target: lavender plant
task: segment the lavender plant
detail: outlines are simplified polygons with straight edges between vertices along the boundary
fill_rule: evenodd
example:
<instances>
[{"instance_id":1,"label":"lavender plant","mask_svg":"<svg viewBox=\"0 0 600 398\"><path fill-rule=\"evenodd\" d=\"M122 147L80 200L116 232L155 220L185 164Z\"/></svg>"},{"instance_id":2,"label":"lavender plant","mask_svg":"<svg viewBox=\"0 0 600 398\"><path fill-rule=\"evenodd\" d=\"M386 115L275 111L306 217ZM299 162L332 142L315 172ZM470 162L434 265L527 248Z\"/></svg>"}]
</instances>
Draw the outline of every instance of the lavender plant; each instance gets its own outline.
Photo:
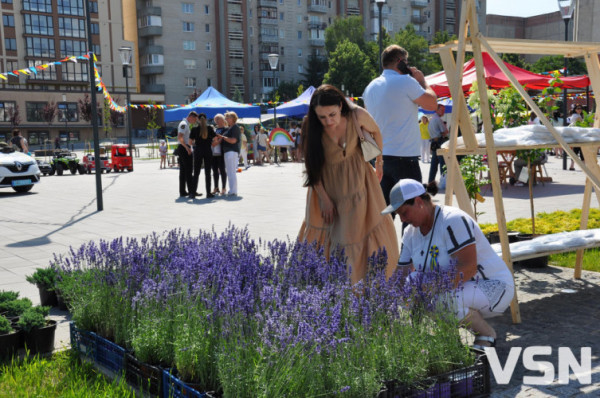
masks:
<instances>
[{"instance_id":1,"label":"lavender plant","mask_svg":"<svg viewBox=\"0 0 600 398\"><path fill-rule=\"evenodd\" d=\"M52 266L59 272L57 286L70 301L74 320L79 327L95 331L132 350L141 361L176 368L183 380L198 383L203 389L237 397L333 395L340 393L352 397L376 396L384 381L396 379L408 383L460 366L470 365L473 359L462 345L449 298L453 274L420 274L406 281L398 275L385 280L386 251L375 254L370 260L368 277L357 285L351 286L343 252L326 259L323 251L307 243L275 241L265 243L252 240L247 231L230 226L222 233L200 231L197 237L177 229L161 235L154 234L140 240L119 238L109 242L89 243L63 256L56 256Z\"/></svg>"}]
</instances>

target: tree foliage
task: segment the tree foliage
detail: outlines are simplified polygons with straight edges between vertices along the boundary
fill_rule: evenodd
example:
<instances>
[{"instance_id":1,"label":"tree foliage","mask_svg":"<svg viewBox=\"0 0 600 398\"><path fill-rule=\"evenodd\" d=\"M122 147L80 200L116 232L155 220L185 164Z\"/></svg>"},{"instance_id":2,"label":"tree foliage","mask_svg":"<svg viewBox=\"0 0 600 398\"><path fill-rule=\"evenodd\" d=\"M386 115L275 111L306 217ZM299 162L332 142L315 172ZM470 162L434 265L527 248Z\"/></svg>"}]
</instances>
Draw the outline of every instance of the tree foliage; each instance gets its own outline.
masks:
<instances>
[{"instance_id":1,"label":"tree foliage","mask_svg":"<svg viewBox=\"0 0 600 398\"><path fill-rule=\"evenodd\" d=\"M298 86L301 86L300 82L292 81L288 82L280 82L280 83L276 90L280 97L281 101L286 102L291 100L297 97ZM274 101L274 96L270 98ZM275 94L275 91L271 92Z\"/></svg>"},{"instance_id":2,"label":"tree foliage","mask_svg":"<svg viewBox=\"0 0 600 398\"><path fill-rule=\"evenodd\" d=\"M17 104L13 107L8 108L8 113L9 121L11 125L11 129L16 127L20 125L21 121L21 118L18 104Z\"/></svg>"},{"instance_id":3,"label":"tree foliage","mask_svg":"<svg viewBox=\"0 0 600 398\"><path fill-rule=\"evenodd\" d=\"M47 102L42 111L42 117L45 122L50 126L53 122L56 116L57 112L57 106L56 102L52 101L48 102Z\"/></svg>"},{"instance_id":4,"label":"tree foliage","mask_svg":"<svg viewBox=\"0 0 600 398\"><path fill-rule=\"evenodd\" d=\"M91 101L89 95L86 93L83 98L78 99L78 103L79 111L81 117L84 121L91 122L92 118L92 114Z\"/></svg>"},{"instance_id":5,"label":"tree foliage","mask_svg":"<svg viewBox=\"0 0 600 398\"><path fill-rule=\"evenodd\" d=\"M530 70L531 70L531 65L526 62L520 54L510 53L503 53L501 59L505 62L523 69Z\"/></svg>"},{"instance_id":6,"label":"tree foliage","mask_svg":"<svg viewBox=\"0 0 600 398\"><path fill-rule=\"evenodd\" d=\"M105 134L105 137L109 137L110 134L112 130L111 116L110 109L110 104L109 100L105 98L103 102L103 106L102 117L103 120L102 127Z\"/></svg>"},{"instance_id":7,"label":"tree foliage","mask_svg":"<svg viewBox=\"0 0 600 398\"><path fill-rule=\"evenodd\" d=\"M339 44L334 52L330 54L329 69L324 78L324 82L340 88L343 83L349 92L355 95L361 94L369 83L375 76L375 71L364 53L356 43L345 40Z\"/></svg>"},{"instance_id":8,"label":"tree foliage","mask_svg":"<svg viewBox=\"0 0 600 398\"><path fill-rule=\"evenodd\" d=\"M317 87L321 85L323 81L324 76L327 71L328 67L328 62L327 58L311 54L308 58L307 62L307 66L304 73L301 74L304 78L303 84L307 87L314 86L312 87Z\"/></svg>"},{"instance_id":9,"label":"tree foliage","mask_svg":"<svg viewBox=\"0 0 600 398\"><path fill-rule=\"evenodd\" d=\"M413 24L407 24L405 28L397 33L394 39L394 42L405 49L409 53L408 57L409 65L414 66L426 75L430 74L437 71L430 63L433 58L429 52L429 44L425 38L417 34Z\"/></svg>"},{"instance_id":10,"label":"tree foliage","mask_svg":"<svg viewBox=\"0 0 600 398\"><path fill-rule=\"evenodd\" d=\"M158 109L153 106L157 103L154 102L156 101L150 100L149 99L149 103L150 107L146 108L146 112L145 117L147 123L145 127L149 130L153 130L158 129L161 127L158 123Z\"/></svg>"},{"instance_id":11,"label":"tree foliage","mask_svg":"<svg viewBox=\"0 0 600 398\"><path fill-rule=\"evenodd\" d=\"M243 103L244 101L241 92L237 86L236 85L234 92L232 100L239 103Z\"/></svg>"},{"instance_id":12,"label":"tree foliage","mask_svg":"<svg viewBox=\"0 0 600 398\"><path fill-rule=\"evenodd\" d=\"M362 22L362 17L358 16L350 16L345 18L336 18L333 24L326 28L325 33L325 48L329 55L335 52L338 45L342 42L346 40L356 44L363 52L366 48L365 35L365 29Z\"/></svg>"},{"instance_id":13,"label":"tree foliage","mask_svg":"<svg viewBox=\"0 0 600 398\"><path fill-rule=\"evenodd\" d=\"M551 56L543 56L531 65L531 71L538 73L548 72L564 68L564 57L561 55L555 55ZM581 59L573 58L567 58L567 63L568 75L580 75L587 74L587 69L585 63Z\"/></svg>"}]
</instances>

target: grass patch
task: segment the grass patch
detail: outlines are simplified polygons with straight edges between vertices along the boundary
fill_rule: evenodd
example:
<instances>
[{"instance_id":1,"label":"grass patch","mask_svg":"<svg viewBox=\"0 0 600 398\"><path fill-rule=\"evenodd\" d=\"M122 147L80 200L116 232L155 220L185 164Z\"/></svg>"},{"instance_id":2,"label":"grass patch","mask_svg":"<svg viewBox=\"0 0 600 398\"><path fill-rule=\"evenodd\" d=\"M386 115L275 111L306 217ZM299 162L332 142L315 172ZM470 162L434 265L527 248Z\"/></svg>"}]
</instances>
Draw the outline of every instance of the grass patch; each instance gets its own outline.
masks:
<instances>
[{"instance_id":1,"label":"grass patch","mask_svg":"<svg viewBox=\"0 0 600 398\"><path fill-rule=\"evenodd\" d=\"M134 392L127 384L123 378L111 381L95 371L92 365L88 363L82 363L72 350L66 350L47 358L34 357L25 359L21 361L16 359L9 363L0 365L0 397L70 397L74 398L87 397L135 397Z\"/></svg>"},{"instance_id":2,"label":"grass patch","mask_svg":"<svg viewBox=\"0 0 600 398\"><path fill-rule=\"evenodd\" d=\"M550 213L542 212L537 214L535 219L536 233L543 234L550 234L562 232L580 230L581 209L575 209L570 211L557 211ZM583 270L600 272L600 249L589 249L584 252L583 265ZM560 253L549 256L549 262L553 265L570 268L574 268L575 264L576 252ZM517 231L523 233L532 233L531 218L519 218L507 222L507 229L510 231ZM600 209L592 208L589 213L588 225L588 229L600 228ZM484 234L497 230L497 224L480 224Z\"/></svg>"}]
</instances>

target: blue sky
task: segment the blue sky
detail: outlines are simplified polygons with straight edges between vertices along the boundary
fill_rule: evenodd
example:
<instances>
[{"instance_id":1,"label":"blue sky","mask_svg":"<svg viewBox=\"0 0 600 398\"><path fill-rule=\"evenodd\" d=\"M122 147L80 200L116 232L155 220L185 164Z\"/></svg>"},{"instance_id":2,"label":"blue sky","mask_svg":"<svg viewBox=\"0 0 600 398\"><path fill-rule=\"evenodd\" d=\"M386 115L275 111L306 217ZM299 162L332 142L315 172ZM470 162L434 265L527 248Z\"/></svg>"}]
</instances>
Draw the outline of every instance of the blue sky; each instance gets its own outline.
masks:
<instances>
[{"instance_id":1,"label":"blue sky","mask_svg":"<svg viewBox=\"0 0 600 398\"><path fill-rule=\"evenodd\" d=\"M556 0L487 0L487 14L503 15L508 16L528 17L536 15L550 13L558 10L558 5Z\"/></svg>"}]
</instances>

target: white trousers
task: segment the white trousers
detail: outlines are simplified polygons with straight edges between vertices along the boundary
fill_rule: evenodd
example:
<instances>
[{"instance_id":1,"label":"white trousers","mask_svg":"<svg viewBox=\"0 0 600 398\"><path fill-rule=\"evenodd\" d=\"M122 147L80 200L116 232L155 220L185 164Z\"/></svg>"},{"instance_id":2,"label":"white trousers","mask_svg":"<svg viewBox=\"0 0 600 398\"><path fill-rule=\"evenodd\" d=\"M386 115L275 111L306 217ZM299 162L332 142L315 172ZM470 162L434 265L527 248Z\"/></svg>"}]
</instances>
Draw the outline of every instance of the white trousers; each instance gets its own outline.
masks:
<instances>
[{"instance_id":1,"label":"white trousers","mask_svg":"<svg viewBox=\"0 0 600 398\"><path fill-rule=\"evenodd\" d=\"M247 157L248 153L247 148L244 147L244 145L242 145L241 153L240 154L242 158L244 166L245 167L249 166L248 165L248 161Z\"/></svg>"},{"instance_id":2,"label":"white trousers","mask_svg":"<svg viewBox=\"0 0 600 398\"><path fill-rule=\"evenodd\" d=\"M431 161L430 150L430 140L428 139L421 139L421 161L424 162L429 162Z\"/></svg>"},{"instance_id":3,"label":"white trousers","mask_svg":"<svg viewBox=\"0 0 600 398\"><path fill-rule=\"evenodd\" d=\"M224 160L227 177L228 182L229 186L229 194L238 194L237 181L237 168L239 160L239 152L229 151L224 154Z\"/></svg>"}]
</instances>

